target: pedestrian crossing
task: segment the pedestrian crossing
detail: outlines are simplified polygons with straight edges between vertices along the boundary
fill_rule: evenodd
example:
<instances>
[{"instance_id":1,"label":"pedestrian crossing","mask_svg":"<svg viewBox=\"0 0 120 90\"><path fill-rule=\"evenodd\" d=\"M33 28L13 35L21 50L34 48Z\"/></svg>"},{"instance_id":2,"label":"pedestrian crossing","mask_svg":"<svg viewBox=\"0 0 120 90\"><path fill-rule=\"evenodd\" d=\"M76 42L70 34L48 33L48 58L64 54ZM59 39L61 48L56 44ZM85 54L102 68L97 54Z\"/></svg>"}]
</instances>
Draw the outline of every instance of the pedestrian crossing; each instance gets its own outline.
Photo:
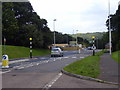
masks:
<instances>
[{"instance_id":1,"label":"pedestrian crossing","mask_svg":"<svg viewBox=\"0 0 120 90\"><path fill-rule=\"evenodd\" d=\"M21 70L27 68L34 67L32 66L37 66L41 64L47 64L48 63L57 61L61 60L72 59L70 58L75 59L81 59L85 57L82 57L78 56L80 57L76 56L67 56L63 57L54 57L46 58L44 57L40 58L36 58L34 59L39 61L34 62L30 62L30 59L26 59L15 61L10 61L10 64L19 63L21 64L17 66L14 66L10 69L6 71L2 70L4 71L1 72L0 73L4 74L5 73L11 72L13 70ZM0 65L1 65L1 64L0 63Z\"/></svg>"}]
</instances>

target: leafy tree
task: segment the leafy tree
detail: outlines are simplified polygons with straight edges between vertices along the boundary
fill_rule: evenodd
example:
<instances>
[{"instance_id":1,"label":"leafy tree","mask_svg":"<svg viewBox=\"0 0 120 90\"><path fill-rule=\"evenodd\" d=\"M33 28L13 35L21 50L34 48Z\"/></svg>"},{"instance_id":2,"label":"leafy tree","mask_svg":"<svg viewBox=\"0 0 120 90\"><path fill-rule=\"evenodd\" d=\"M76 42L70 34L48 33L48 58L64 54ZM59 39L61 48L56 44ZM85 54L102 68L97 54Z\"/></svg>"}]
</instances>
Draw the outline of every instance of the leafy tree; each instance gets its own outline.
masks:
<instances>
[{"instance_id":1,"label":"leafy tree","mask_svg":"<svg viewBox=\"0 0 120 90\"><path fill-rule=\"evenodd\" d=\"M112 43L113 49L112 47L113 51L118 50L120 50L120 43L119 45L120 40L119 35L120 37L120 4L118 8L118 9L114 15L110 15L109 17L110 17L111 24L110 22L111 26L110 28L112 31ZM107 27L109 27L109 19L107 19L106 24ZM109 29L108 28L108 30L109 30Z\"/></svg>"},{"instance_id":2,"label":"leafy tree","mask_svg":"<svg viewBox=\"0 0 120 90\"><path fill-rule=\"evenodd\" d=\"M2 21L3 19L2 24L2 29L3 27L2 33L2 37L8 38L7 39L7 44L12 44L12 46L15 42L16 44L16 38L14 37L17 37L16 32L17 34L19 29L17 19L15 17L15 11L13 9L14 5L13 7L13 3L2 3L3 5L2 9L3 13L2 12L3 16L2 14Z\"/></svg>"}]
</instances>

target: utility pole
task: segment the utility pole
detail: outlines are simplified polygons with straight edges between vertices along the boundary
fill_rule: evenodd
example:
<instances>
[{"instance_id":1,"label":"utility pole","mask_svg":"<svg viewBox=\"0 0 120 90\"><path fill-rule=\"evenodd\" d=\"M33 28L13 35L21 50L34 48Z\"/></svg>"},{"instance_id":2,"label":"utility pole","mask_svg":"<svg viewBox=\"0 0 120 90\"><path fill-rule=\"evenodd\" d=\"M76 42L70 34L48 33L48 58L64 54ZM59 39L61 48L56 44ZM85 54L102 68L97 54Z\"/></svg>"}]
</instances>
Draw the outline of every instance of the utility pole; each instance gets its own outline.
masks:
<instances>
[{"instance_id":1,"label":"utility pole","mask_svg":"<svg viewBox=\"0 0 120 90\"><path fill-rule=\"evenodd\" d=\"M110 14L110 0L108 0L108 11L109 23L109 28L108 26L109 34L109 49L110 53L109 51L110 55L111 55L112 50L111 52L112 45L111 40L111 27Z\"/></svg>"},{"instance_id":2,"label":"utility pole","mask_svg":"<svg viewBox=\"0 0 120 90\"><path fill-rule=\"evenodd\" d=\"M78 45L77 34L78 30L76 30L76 47Z\"/></svg>"},{"instance_id":3,"label":"utility pole","mask_svg":"<svg viewBox=\"0 0 120 90\"><path fill-rule=\"evenodd\" d=\"M6 38L4 38L4 56L6 53L6 45L5 47L6 43Z\"/></svg>"},{"instance_id":4,"label":"utility pole","mask_svg":"<svg viewBox=\"0 0 120 90\"><path fill-rule=\"evenodd\" d=\"M55 23L56 19L53 20L53 24L54 36L54 48L56 43L55 36Z\"/></svg>"}]
</instances>

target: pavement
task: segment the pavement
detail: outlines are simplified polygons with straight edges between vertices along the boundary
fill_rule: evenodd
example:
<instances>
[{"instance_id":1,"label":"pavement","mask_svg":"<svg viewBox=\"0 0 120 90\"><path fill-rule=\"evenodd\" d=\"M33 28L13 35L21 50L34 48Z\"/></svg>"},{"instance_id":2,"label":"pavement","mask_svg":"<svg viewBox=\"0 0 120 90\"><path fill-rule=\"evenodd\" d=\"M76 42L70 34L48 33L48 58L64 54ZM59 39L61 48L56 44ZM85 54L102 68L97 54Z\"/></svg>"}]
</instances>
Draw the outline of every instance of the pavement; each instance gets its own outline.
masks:
<instances>
[{"instance_id":1,"label":"pavement","mask_svg":"<svg viewBox=\"0 0 120 90\"><path fill-rule=\"evenodd\" d=\"M109 53L104 53L101 57L100 55L101 60L100 61L100 67L101 73L99 77L98 76L99 79L111 82L119 83L120 72L119 74L118 69L120 65L116 62L116 61L111 58L111 54L110 56Z\"/></svg>"}]
</instances>

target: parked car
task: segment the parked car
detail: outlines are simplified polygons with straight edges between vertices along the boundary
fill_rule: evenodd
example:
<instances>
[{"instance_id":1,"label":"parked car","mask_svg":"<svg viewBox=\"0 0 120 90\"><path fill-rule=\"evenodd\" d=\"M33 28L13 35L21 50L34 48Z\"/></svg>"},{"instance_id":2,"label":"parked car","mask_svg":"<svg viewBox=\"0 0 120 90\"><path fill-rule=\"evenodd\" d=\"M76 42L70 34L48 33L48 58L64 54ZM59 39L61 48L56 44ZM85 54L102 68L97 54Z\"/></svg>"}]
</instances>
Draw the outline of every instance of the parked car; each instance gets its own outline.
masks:
<instances>
[{"instance_id":1,"label":"parked car","mask_svg":"<svg viewBox=\"0 0 120 90\"><path fill-rule=\"evenodd\" d=\"M51 57L56 56L63 56L63 51L59 48L52 48L51 53Z\"/></svg>"}]
</instances>

